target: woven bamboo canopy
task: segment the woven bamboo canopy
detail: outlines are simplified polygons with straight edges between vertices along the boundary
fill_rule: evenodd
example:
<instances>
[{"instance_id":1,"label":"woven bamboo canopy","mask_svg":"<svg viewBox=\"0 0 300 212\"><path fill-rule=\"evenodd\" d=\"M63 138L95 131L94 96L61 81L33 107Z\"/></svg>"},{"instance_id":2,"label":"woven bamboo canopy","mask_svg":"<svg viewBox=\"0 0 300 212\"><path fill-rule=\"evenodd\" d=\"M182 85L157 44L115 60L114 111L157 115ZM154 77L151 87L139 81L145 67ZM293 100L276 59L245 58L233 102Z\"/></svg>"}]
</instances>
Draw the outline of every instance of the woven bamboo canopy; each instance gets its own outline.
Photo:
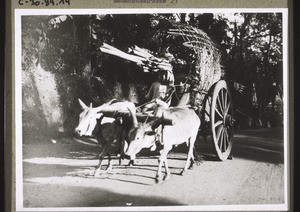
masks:
<instances>
[{"instance_id":1,"label":"woven bamboo canopy","mask_svg":"<svg viewBox=\"0 0 300 212\"><path fill-rule=\"evenodd\" d=\"M222 71L220 62L221 60L221 53L219 49L217 44L213 42L211 38L203 31L199 29L189 25L173 21L169 21L173 27L168 30L168 34L175 37L179 36L183 38L183 46L187 47L193 51L195 58L194 66L193 70L190 70L188 83L191 85L192 105L197 106L201 106L204 96L215 82L219 81L222 75Z\"/></svg>"}]
</instances>

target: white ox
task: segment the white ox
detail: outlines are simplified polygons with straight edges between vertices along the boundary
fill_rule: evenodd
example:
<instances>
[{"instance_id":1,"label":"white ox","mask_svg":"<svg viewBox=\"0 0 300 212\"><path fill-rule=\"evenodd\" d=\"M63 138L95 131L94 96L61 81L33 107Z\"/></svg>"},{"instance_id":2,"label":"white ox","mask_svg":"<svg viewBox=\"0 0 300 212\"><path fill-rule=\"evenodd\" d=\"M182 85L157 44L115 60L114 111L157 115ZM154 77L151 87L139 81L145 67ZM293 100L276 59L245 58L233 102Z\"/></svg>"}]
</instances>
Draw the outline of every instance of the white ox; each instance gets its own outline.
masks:
<instances>
[{"instance_id":1,"label":"white ox","mask_svg":"<svg viewBox=\"0 0 300 212\"><path fill-rule=\"evenodd\" d=\"M107 170L112 169L111 158L111 154L115 154L120 155L119 163L121 163L121 158L124 158L124 149L127 149L126 145L125 138L131 128L132 122L130 117L126 118L112 118L104 117L102 111L108 108L111 110L115 110L121 112L126 112L131 111L131 114L135 114L136 106L131 102L114 102L117 100L112 100L98 107L93 108L92 106L88 107L79 99L79 102L83 110L79 116L79 123L74 132L79 136L92 136L94 132L96 137L99 144L101 144L101 151L99 155L99 162L97 168L95 172L95 176L101 175L101 165L103 160L106 155L108 156L108 165ZM134 156L132 156L129 164L133 164Z\"/></svg>"},{"instance_id":2,"label":"white ox","mask_svg":"<svg viewBox=\"0 0 300 212\"><path fill-rule=\"evenodd\" d=\"M160 128L163 127L162 130L157 129L159 133L161 131L160 138L163 144L163 148L160 152L159 162L158 169L156 177L156 182L159 182L161 178L161 174L162 164L164 163L166 174L163 180L168 180L170 177L170 173L167 162L167 155L174 145L177 145L186 142L189 148L186 164L181 173L182 174L189 168L191 168L194 162L193 148L195 143L200 125L200 120L194 110L186 107L172 107L174 108L163 109L159 108L155 116L167 118L173 120L173 125L166 125L164 126L158 123L154 123L153 128ZM143 148L151 146L157 137L153 132L153 130L149 130L149 125L145 126L145 124L139 124L135 115L133 113L133 127L130 132L130 143L128 148L125 153L125 154L130 156L135 155Z\"/></svg>"}]
</instances>

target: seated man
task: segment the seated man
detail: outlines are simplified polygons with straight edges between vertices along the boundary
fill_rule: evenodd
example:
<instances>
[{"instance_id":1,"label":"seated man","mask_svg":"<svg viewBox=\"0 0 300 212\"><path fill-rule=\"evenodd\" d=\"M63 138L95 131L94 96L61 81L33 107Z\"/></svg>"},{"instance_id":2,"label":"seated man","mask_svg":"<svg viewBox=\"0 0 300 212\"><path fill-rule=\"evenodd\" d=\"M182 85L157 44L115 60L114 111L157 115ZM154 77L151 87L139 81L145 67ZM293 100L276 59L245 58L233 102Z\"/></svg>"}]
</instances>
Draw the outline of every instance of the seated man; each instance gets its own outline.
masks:
<instances>
[{"instance_id":1,"label":"seated man","mask_svg":"<svg viewBox=\"0 0 300 212\"><path fill-rule=\"evenodd\" d=\"M146 112L150 110L154 110L159 106L163 106L161 107L167 108L170 106L171 100L171 95L173 91L174 86L172 81L167 81L166 73L163 72L163 71L159 71L157 81L153 82L146 96L145 95L146 99L150 101L148 104L146 104L142 110L142 112Z\"/></svg>"},{"instance_id":2,"label":"seated man","mask_svg":"<svg viewBox=\"0 0 300 212\"><path fill-rule=\"evenodd\" d=\"M145 97L149 101L142 109L142 113L150 112L155 115L158 107L168 108L171 103L171 97L175 90L174 81L175 81L173 73L173 67L170 62L174 59L174 56L167 51L164 54L164 59L161 60L157 67L158 69L157 74L157 81L153 82L148 92ZM151 146L151 151L155 150L160 151L163 145L161 127L159 131L158 127L155 131L156 133L156 137L152 147Z\"/></svg>"}]
</instances>

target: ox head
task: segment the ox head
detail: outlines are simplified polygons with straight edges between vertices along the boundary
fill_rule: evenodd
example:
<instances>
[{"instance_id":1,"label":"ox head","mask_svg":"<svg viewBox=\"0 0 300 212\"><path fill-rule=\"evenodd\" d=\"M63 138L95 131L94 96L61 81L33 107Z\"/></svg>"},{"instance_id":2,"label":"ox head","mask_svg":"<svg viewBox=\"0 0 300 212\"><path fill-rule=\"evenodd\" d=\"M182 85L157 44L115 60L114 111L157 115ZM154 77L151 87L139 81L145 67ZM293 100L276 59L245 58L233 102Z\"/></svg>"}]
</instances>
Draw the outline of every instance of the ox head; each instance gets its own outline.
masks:
<instances>
[{"instance_id":1,"label":"ox head","mask_svg":"<svg viewBox=\"0 0 300 212\"><path fill-rule=\"evenodd\" d=\"M135 155L139 152L144 148L149 147L154 144L155 140L155 133L152 129L152 126L155 125L160 122L163 117L158 119L153 120L149 122L143 123L138 123L137 119L136 114L129 110L132 118L133 126L128 133L129 145L125 153L125 154L130 156Z\"/></svg>"},{"instance_id":2,"label":"ox head","mask_svg":"<svg viewBox=\"0 0 300 212\"><path fill-rule=\"evenodd\" d=\"M101 113L101 109L106 106L112 103L113 100L114 102L114 99L109 102L102 105L98 107L94 108L93 108L91 103L90 107L89 107L83 103L79 98L79 103L83 111L80 113L79 118L79 123L75 130L75 133L80 136L91 136L93 131L95 128L97 124L97 119L101 118L103 114Z\"/></svg>"}]
</instances>

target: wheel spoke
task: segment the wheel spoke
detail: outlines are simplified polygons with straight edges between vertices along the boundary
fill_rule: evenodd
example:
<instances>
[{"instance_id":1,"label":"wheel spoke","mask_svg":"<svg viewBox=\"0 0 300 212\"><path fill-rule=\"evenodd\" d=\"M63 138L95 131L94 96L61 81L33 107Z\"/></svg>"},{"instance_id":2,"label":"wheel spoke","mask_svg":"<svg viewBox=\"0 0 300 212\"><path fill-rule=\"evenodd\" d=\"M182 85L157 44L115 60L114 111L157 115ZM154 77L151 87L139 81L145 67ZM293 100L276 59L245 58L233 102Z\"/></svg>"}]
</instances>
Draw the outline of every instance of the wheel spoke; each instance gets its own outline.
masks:
<instances>
[{"instance_id":1,"label":"wheel spoke","mask_svg":"<svg viewBox=\"0 0 300 212\"><path fill-rule=\"evenodd\" d=\"M230 133L228 129L227 130L227 137L228 145L229 145L231 141L230 138Z\"/></svg>"},{"instance_id":2,"label":"wheel spoke","mask_svg":"<svg viewBox=\"0 0 300 212\"><path fill-rule=\"evenodd\" d=\"M228 135L227 128L224 129L225 134L224 145L224 153L226 151L227 147L229 144L229 139Z\"/></svg>"},{"instance_id":3,"label":"wheel spoke","mask_svg":"<svg viewBox=\"0 0 300 212\"><path fill-rule=\"evenodd\" d=\"M220 135L221 133L220 142L217 143L220 143L220 151L222 152L223 141L224 133L223 134L224 130L222 127L221 131Z\"/></svg>"},{"instance_id":4,"label":"wheel spoke","mask_svg":"<svg viewBox=\"0 0 300 212\"><path fill-rule=\"evenodd\" d=\"M222 124L224 122L220 120L218 121L214 124L214 128L215 128Z\"/></svg>"},{"instance_id":5,"label":"wheel spoke","mask_svg":"<svg viewBox=\"0 0 300 212\"><path fill-rule=\"evenodd\" d=\"M228 102L228 103L225 110L225 114L228 114L229 108L230 110L231 102Z\"/></svg>"},{"instance_id":6,"label":"wheel spoke","mask_svg":"<svg viewBox=\"0 0 300 212\"><path fill-rule=\"evenodd\" d=\"M219 140L221 133L221 132L223 129L224 128L220 127L219 126L216 138L216 141L220 141Z\"/></svg>"},{"instance_id":7,"label":"wheel spoke","mask_svg":"<svg viewBox=\"0 0 300 212\"><path fill-rule=\"evenodd\" d=\"M228 93L226 91L225 93L225 97L224 104L224 108L226 108L227 104Z\"/></svg>"},{"instance_id":8,"label":"wheel spoke","mask_svg":"<svg viewBox=\"0 0 300 212\"><path fill-rule=\"evenodd\" d=\"M216 108L215 110L219 116L223 119L224 116L220 113L218 109Z\"/></svg>"},{"instance_id":9,"label":"wheel spoke","mask_svg":"<svg viewBox=\"0 0 300 212\"><path fill-rule=\"evenodd\" d=\"M221 152L225 152L227 147L226 146L227 142L226 141L226 128L224 128L223 133L222 141L223 145L223 149L222 147Z\"/></svg>"},{"instance_id":10,"label":"wheel spoke","mask_svg":"<svg viewBox=\"0 0 300 212\"><path fill-rule=\"evenodd\" d=\"M220 97L219 94L217 98L219 107L220 108L222 113L224 113L222 106L222 103L220 101ZM217 108L216 107L216 109L217 109Z\"/></svg>"},{"instance_id":11,"label":"wheel spoke","mask_svg":"<svg viewBox=\"0 0 300 212\"><path fill-rule=\"evenodd\" d=\"M225 100L224 93L224 89L221 90L222 98L222 108L224 112L225 106Z\"/></svg>"},{"instance_id":12,"label":"wheel spoke","mask_svg":"<svg viewBox=\"0 0 300 212\"><path fill-rule=\"evenodd\" d=\"M232 129L232 127L230 126L225 127L227 128L227 132L229 140L230 143L230 139L231 139L233 134Z\"/></svg>"},{"instance_id":13,"label":"wheel spoke","mask_svg":"<svg viewBox=\"0 0 300 212\"><path fill-rule=\"evenodd\" d=\"M224 141L223 152L226 152L227 145L226 136L224 136L224 140L223 143Z\"/></svg>"}]
</instances>

